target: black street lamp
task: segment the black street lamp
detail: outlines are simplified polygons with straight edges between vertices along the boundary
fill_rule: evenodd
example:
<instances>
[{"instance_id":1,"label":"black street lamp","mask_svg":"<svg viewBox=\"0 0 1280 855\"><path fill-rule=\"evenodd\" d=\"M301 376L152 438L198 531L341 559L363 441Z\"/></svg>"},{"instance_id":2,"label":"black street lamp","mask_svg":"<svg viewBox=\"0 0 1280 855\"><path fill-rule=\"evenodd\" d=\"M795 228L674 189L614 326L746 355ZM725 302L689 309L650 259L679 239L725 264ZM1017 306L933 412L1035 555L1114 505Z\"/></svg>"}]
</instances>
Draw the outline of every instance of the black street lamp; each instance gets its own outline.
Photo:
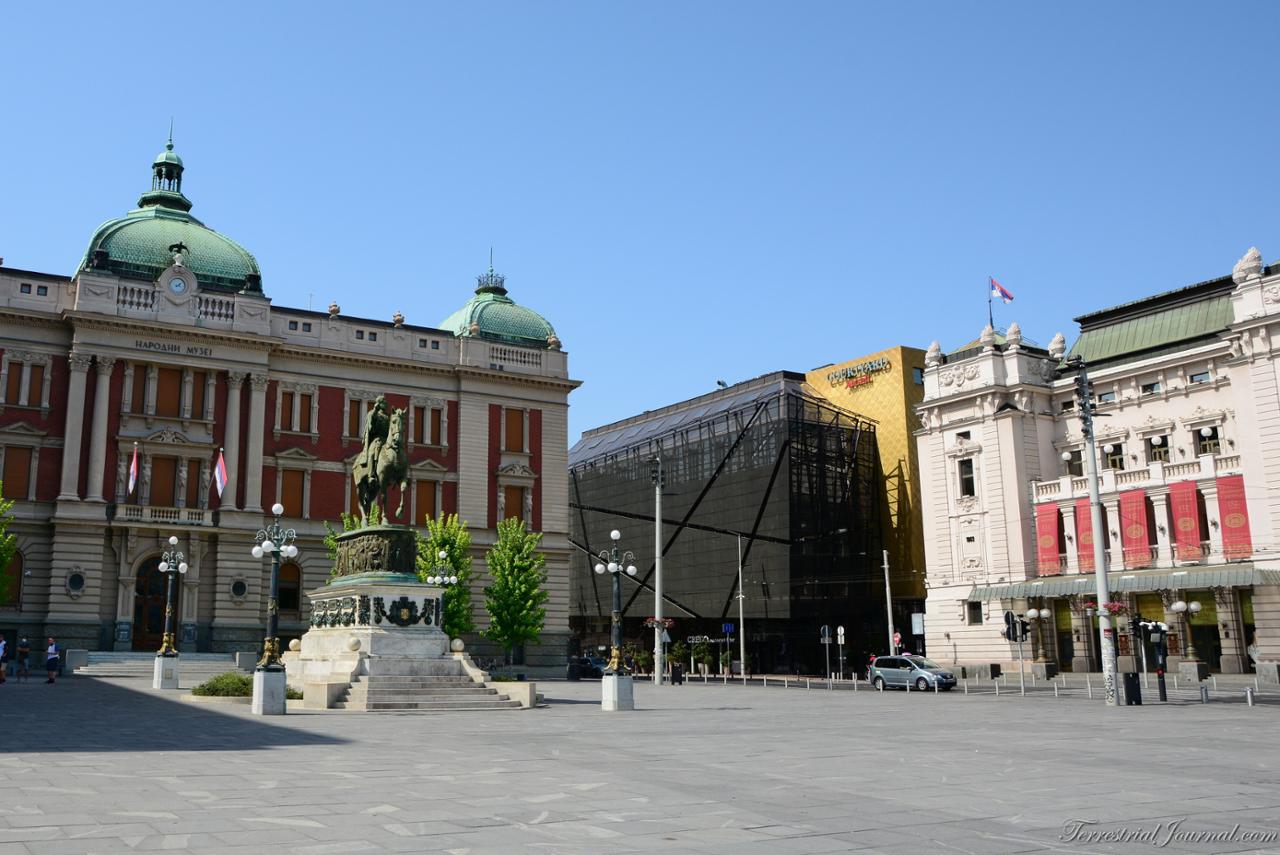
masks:
<instances>
[{"instance_id":1,"label":"black street lamp","mask_svg":"<svg viewBox=\"0 0 1280 855\"><path fill-rule=\"evenodd\" d=\"M251 551L253 556L260 559L268 553L271 557L271 569L268 608L268 620L267 633L264 640L262 656L257 665L257 671L280 671L284 668L280 658L278 631L279 614L278 601L280 558L292 558L298 555L298 548L292 544L296 537L296 530L282 527L279 520L285 509L280 503L275 503L270 510L276 519L255 535L256 544Z\"/></svg>"},{"instance_id":2,"label":"black street lamp","mask_svg":"<svg viewBox=\"0 0 1280 855\"><path fill-rule=\"evenodd\" d=\"M620 575L623 571L628 575L634 577L638 571L634 565L635 557L631 551L621 551L618 544L622 535L617 529L609 532L613 544L609 549L601 550L598 556L599 560L594 569L597 574L610 573L612 580L612 620L611 633L612 651L605 673L622 675L626 673L621 656L622 638L622 612Z\"/></svg>"},{"instance_id":3,"label":"black street lamp","mask_svg":"<svg viewBox=\"0 0 1280 855\"><path fill-rule=\"evenodd\" d=\"M158 569L167 575L167 587L164 630L161 648L156 652L159 657L177 657L179 654L175 644L173 629L173 602L175 577L180 574L185 574L188 570L184 554L177 550L178 538L171 535L168 540L170 548L162 554Z\"/></svg>"}]
</instances>

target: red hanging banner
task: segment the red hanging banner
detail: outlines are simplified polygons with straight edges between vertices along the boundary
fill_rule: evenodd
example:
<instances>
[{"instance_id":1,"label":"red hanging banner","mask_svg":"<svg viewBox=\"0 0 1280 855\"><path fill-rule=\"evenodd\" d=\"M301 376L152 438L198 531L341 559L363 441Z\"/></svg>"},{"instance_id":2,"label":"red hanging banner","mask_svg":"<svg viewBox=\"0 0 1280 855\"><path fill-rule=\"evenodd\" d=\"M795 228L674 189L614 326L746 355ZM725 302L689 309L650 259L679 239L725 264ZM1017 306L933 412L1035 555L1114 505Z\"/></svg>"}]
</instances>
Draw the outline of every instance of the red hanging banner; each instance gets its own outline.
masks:
<instances>
[{"instance_id":1,"label":"red hanging banner","mask_svg":"<svg viewBox=\"0 0 1280 855\"><path fill-rule=\"evenodd\" d=\"M1252 554L1252 548L1249 518L1242 475L1221 476L1217 479L1218 497L1218 505L1224 554L1229 559L1249 558Z\"/></svg>"},{"instance_id":2,"label":"red hanging banner","mask_svg":"<svg viewBox=\"0 0 1280 855\"><path fill-rule=\"evenodd\" d=\"M1121 538L1124 557L1124 568L1129 569L1137 569L1152 566L1149 536L1147 506L1145 491L1140 488L1120 493L1120 514Z\"/></svg>"},{"instance_id":3,"label":"red hanging banner","mask_svg":"<svg viewBox=\"0 0 1280 855\"><path fill-rule=\"evenodd\" d=\"M1092 526L1091 508L1089 499L1081 499L1076 502L1075 509L1075 522L1078 556L1078 567L1081 572L1094 572L1095 566Z\"/></svg>"},{"instance_id":4,"label":"red hanging banner","mask_svg":"<svg viewBox=\"0 0 1280 855\"><path fill-rule=\"evenodd\" d=\"M1056 503L1045 503L1036 506L1036 520L1038 571L1041 576L1060 574L1059 511Z\"/></svg>"},{"instance_id":5,"label":"red hanging banner","mask_svg":"<svg viewBox=\"0 0 1280 855\"><path fill-rule=\"evenodd\" d=\"M1183 561L1195 561L1201 558L1201 542L1203 538L1200 523L1198 487L1195 481L1181 481L1170 484L1169 493L1173 527L1175 535L1175 551L1177 559Z\"/></svg>"}]
</instances>

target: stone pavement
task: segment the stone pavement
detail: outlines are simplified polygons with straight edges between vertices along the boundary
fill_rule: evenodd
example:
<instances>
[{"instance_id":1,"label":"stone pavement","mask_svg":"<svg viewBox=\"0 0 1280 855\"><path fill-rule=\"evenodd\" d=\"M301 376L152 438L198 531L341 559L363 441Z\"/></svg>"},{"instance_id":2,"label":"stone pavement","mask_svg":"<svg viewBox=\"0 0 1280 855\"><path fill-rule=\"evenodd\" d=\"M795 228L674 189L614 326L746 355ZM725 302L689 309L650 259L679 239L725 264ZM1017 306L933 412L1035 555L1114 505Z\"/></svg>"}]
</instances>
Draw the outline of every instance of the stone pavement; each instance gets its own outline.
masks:
<instances>
[{"instance_id":1,"label":"stone pavement","mask_svg":"<svg viewBox=\"0 0 1280 855\"><path fill-rule=\"evenodd\" d=\"M1280 753L1275 744L1280 707L1231 704L1149 706L1107 710L1099 703L986 695L808 691L736 686L636 687L638 711L610 714L599 711L599 682L546 683L547 709L485 713L291 714L281 719L252 718L245 708L181 703L134 681L72 677L51 686L38 682L0 685L0 855L172 851L317 855L369 852L546 853L765 853L1280 852ZM1194 842L1187 834L1233 833L1234 841ZM1105 841L1146 832L1155 840ZM1271 834L1267 842L1247 842L1243 834Z\"/></svg>"}]
</instances>

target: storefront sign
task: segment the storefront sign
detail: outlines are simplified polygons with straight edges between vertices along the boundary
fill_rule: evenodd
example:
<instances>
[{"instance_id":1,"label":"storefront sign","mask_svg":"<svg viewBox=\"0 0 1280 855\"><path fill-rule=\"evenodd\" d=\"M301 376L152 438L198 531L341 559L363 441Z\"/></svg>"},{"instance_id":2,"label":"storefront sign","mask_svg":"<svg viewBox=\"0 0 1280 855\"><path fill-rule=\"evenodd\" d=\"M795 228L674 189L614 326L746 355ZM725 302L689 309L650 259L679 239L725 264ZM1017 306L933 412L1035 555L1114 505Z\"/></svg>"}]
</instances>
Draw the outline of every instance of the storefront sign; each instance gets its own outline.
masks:
<instances>
[{"instance_id":1,"label":"storefront sign","mask_svg":"<svg viewBox=\"0 0 1280 855\"><path fill-rule=\"evenodd\" d=\"M875 374L888 371L891 366L887 358L878 359L842 368L828 373L827 378L833 387L843 384L850 389L870 383Z\"/></svg>"},{"instance_id":2,"label":"storefront sign","mask_svg":"<svg viewBox=\"0 0 1280 855\"><path fill-rule=\"evenodd\" d=\"M1038 568L1039 575L1057 575L1060 571L1059 524L1060 514L1056 503L1045 503L1036 506L1036 521Z\"/></svg>"},{"instance_id":3,"label":"storefront sign","mask_svg":"<svg viewBox=\"0 0 1280 855\"><path fill-rule=\"evenodd\" d=\"M135 343L135 349L158 353L190 356L207 357L213 357L213 349L209 347L182 344L174 342L168 342L137 339Z\"/></svg>"},{"instance_id":4,"label":"storefront sign","mask_svg":"<svg viewBox=\"0 0 1280 855\"><path fill-rule=\"evenodd\" d=\"M1196 481L1182 481L1173 483L1169 487L1170 506L1175 537L1175 547L1178 560L1192 561L1201 559L1201 546L1202 534L1200 525L1199 498Z\"/></svg>"},{"instance_id":5,"label":"storefront sign","mask_svg":"<svg viewBox=\"0 0 1280 855\"><path fill-rule=\"evenodd\" d=\"M1242 475L1222 476L1217 479L1218 495L1218 506L1222 535L1223 551L1228 559L1249 558L1252 554L1252 547L1249 518Z\"/></svg>"}]
</instances>

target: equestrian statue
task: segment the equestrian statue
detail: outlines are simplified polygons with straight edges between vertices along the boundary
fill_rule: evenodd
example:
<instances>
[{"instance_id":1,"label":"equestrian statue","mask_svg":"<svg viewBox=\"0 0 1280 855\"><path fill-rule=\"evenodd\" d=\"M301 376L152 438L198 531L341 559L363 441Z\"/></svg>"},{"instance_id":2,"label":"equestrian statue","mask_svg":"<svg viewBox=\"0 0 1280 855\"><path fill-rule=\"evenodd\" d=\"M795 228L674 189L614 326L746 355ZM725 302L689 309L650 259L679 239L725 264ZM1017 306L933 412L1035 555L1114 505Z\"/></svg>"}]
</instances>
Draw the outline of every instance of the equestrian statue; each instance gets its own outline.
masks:
<instances>
[{"instance_id":1,"label":"equestrian statue","mask_svg":"<svg viewBox=\"0 0 1280 855\"><path fill-rule=\"evenodd\" d=\"M385 396L379 396L366 417L363 434L363 445L355 460L352 471L363 525L367 527L372 509L376 504L380 509L383 521L388 519L386 501L391 485L398 483L400 488L400 501L394 516L399 517L403 512L404 498L408 488L408 459L406 445L406 413L404 409L396 409L388 415L389 408Z\"/></svg>"}]
</instances>

